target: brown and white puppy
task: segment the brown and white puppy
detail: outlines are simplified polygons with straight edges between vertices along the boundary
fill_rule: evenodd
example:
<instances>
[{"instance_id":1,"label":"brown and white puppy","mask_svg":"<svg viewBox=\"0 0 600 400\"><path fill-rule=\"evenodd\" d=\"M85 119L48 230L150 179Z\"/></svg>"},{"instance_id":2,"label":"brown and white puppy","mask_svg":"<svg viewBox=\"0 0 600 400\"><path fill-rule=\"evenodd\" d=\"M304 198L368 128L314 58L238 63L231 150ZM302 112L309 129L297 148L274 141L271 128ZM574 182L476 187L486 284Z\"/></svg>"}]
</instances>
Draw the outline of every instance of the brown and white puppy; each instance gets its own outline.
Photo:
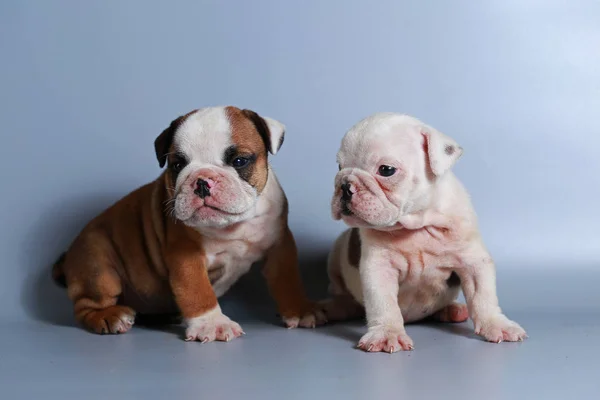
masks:
<instances>
[{"instance_id":1,"label":"brown and white puppy","mask_svg":"<svg viewBox=\"0 0 600 400\"><path fill-rule=\"evenodd\" d=\"M74 302L75 317L85 328L98 333L124 333L132 327L136 314L178 314L187 323L186 340L227 341L243 334L242 328L223 314L217 300L257 261L265 259L264 273L269 289L277 304L279 312L288 327L311 327L324 322L324 315L305 297L298 269L296 244L287 224L288 207L286 197L268 161L268 152L276 154L284 139L284 126L275 120L233 107L213 107L195 110L174 120L155 140L155 150L160 166L168 165L167 169L155 180L130 193L88 223L53 269L54 278L67 284L69 298Z\"/></svg>"},{"instance_id":2,"label":"brown and white puppy","mask_svg":"<svg viewBox=\"0 0 600 400\"><path fill-rule=\"evenodd\" d=\"M359 347L365 350L391 352L413 349L413 343L403 324L429 318L450 322L462 322L471 317L477 334L492 342L519 341L526 337L525 331L501 312L496 294L494 262L485 247L478 229L476 215L467 192L450 169L462 154L463 150L453 139L410 116L392 113L378 113L361 120L344 136L337 157L340 169L335 179L335 190L332 201L333 219L342 219L350 228L337 239L329 258L330 289L334 297L325 304L329 320L361 316L365 311L369 331L360 339ZM468 305L454 303L462 287Z\"/></svg>"}]
</instances>

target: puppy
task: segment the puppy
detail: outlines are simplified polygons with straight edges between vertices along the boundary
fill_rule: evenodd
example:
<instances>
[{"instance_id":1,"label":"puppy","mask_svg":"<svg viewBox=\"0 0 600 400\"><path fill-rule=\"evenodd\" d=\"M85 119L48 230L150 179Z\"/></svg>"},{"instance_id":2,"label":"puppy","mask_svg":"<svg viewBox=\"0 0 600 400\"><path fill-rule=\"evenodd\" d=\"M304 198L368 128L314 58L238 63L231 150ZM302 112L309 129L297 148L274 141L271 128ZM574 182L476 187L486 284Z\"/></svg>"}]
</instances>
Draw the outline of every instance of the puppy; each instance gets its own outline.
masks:
<instances>
[{"instance_id":1,"label":"puppy","mask_svg":"<svg viewBox=\"0 0 600 400\"><path fill-rule=\"evenodd\" d=\"M362 120L349 130L343 139L337 157L339 171L335 178L335 190L332 201L333 219L342 219L350 228L337 239L330 255L328 268L332 298L325 303L327 316L331 321L361 316L365 311L369 330L359 341L358 347L370 352L412 350L413 344L403 324L428 318L448 322L463 322L470 316L474 323L475 332L491 342L520 341L526 337L525 331L503 314L499 306L495 284L495 267L478 231L476 216L466 190L450 170L464 150L451 138L410 116L392 113L377 113ZM468 305L455 303L461 287Z\"/></svg>"},{"instance_id":2,"label":"puppy","mask_svg":"<svg viewBox=\"0 0 600 400\"><path fill-rule=\"evenodd\" d=\"M287 224L288 209L286 197L268 161L268 153L276 154L284 140L284 126L278 121L230 106L197 109L176 119L155 140L155 151L160 167L168 166L157 179L130 193L88 223L53 269L54 279L67 285L68 295L73 302L75 317L85 328L97 333L124 333L132 327L136 313L151 315L179 315L187 323L186 340L227 341L242 335L242 327L223 314L217 300L257 261L265 259L264 272L267 284L287 327L313 327L324 322L324 315L305 297L298 269L296 244Z\"/></svg>"}]
</instances>

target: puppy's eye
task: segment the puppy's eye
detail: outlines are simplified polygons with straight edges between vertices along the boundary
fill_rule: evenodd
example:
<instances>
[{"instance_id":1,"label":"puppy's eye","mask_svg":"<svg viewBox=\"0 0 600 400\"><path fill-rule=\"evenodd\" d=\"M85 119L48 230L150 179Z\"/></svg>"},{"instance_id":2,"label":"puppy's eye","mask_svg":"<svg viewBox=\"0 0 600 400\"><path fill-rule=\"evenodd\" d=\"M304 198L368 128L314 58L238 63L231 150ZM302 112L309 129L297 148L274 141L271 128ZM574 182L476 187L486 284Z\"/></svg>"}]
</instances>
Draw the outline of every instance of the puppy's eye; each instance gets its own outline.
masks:
<instances>
[{"instance_id":1,"label":"puppy's eye","mask_svg":"<svg viewBox=\"0 0 600 400\"><path fill-rule=\"evenodd\" d=\"M243 168L247 166L250 161L250 159L245 157L236 157L231 163L232 166L237 169Z\"/></svg>"},{"instance_id":2,"label":"puppy's eye","mask_svg":"<svg viewBox=\"0 0 600 400\"><path fill-rule=\"evenodd\" d=\"M174 172L179 173L187 164L187 163L184 159L180 158L177 158L172 162L171 167Z\"/></svg>"},{"instance_id":3,"label":"puppy's eye","mask_svg":"<svg viewBox=\"0 0 600 400\"><path fill-rule=\"evenodd\" d=\"M394 175L396 171L396 168L391 166L385 165L381 165L378 170L379 175L380 175L384 177L388 177Z\"/></svg>"}]
</instances>

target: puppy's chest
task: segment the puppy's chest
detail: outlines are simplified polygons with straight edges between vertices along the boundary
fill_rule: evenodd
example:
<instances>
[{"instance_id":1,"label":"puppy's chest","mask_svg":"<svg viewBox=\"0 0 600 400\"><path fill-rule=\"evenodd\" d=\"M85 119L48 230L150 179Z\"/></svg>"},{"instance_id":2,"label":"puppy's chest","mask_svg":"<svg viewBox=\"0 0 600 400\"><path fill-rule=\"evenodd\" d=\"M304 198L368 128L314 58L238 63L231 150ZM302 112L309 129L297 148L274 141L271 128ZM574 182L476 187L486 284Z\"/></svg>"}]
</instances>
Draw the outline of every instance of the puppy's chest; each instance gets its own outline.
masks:
<instances>
[{"instance_id":1,"label":"puppy's chest","mask_svg":"<svg viewBox=\"0 0 600 400\"><path fill-rule=\"evenodd\" d=\"M463 246L463 242L459 240L453 235L443 232L422 229L417 231L408 231L387 242L386 245L392 265L399 270L402 278L406 283L426 281L435 281L448 278L450 268L456 268L460 262L459 255Z\"/></svg>"},{"instance_id":2,"label":"puppy's chest","mask_svg":"<svg viewBox=\"0 0 600 400\"><path fill-rule=\"evenodd\" d=\"M279 234L279 228L273 219L266 218L255 218L255 219L242 223L229 232L223 233L215 237L206 238L203 243L208 265L208 271L224 268L226 269L237 268L249 268L251 264L259 260L264 257L265 253L273 244L276 240Z\"/></svg>"}]
</instances>

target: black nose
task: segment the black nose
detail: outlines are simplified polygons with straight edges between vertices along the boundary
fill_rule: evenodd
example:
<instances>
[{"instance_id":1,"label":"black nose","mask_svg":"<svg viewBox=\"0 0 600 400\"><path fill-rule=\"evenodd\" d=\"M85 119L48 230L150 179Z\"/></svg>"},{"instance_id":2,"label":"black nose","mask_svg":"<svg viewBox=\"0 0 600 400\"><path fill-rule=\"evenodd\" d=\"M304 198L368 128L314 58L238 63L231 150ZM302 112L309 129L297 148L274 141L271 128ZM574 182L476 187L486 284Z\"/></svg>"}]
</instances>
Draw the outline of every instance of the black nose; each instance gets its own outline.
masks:
<instances>
[{"instance_id":1,"label":"black nose","mask_svg":"<svg viewBox=\"0 0 600 400\"><path fill-rule=\"evenodd\" d=\"M349 183L345 183L341 185L342 193L342 200L346 201L350 201L352 197L353 193L350 189L350 185Z\"/></svg>"},{"instance_id":2,"label":"black nose","mask_svg":"<svg viewBox=\"0 0 600 400\"><path fill-rule=\"evenodd\" d=\"M204 197L210 196L210 189L207 181L206 181L202 179L198 179L197 182L197 186L194 192L197 195L201 198L206 198Z\"/></svg>"}]
</instances>

